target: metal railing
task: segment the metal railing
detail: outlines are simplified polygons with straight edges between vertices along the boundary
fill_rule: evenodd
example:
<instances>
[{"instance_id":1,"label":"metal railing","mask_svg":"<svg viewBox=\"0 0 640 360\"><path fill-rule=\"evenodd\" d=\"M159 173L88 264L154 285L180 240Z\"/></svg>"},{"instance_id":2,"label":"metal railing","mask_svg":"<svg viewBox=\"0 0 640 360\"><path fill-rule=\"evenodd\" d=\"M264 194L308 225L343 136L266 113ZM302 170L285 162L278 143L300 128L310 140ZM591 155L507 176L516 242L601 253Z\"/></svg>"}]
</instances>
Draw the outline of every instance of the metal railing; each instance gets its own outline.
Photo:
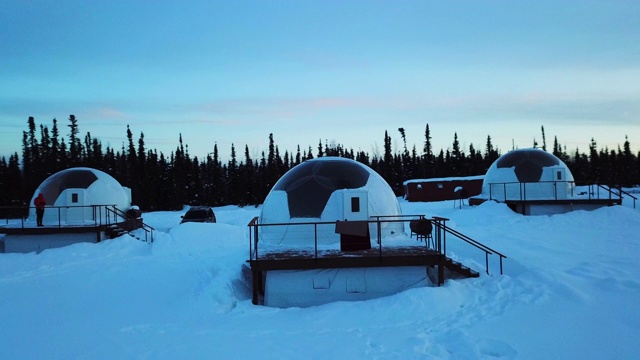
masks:
<instances>
[{"instance_id":1,"label":"metal railing","mask_svg":"<svg viewBox=\"0 0 640 360\"><path fill-rule=\"evenodd\" d=\"M143 230L145 234L145 238L144 241L151 243L154 241L154 228L144 223L141 219L128 216L126 213L115 206L108 206L104 208L106 209L109 219L112 215L114 219L120 218L124 220L124 228L127 232L132 231L129 229L137 229L139 228Z\"/></svg>"},{"instance_id":2,"label":"metal railing","mask_svg":"<svg viewBox=\"0 0 640 360\"><path fill-rule=\"evenodd\" d=\"M503 274L503 259L507 257L503 254L447 226L446 223L449 219L440 217L435 217L428 219L423 215L393 215L389 216L371 216L372 220L363 220L370 224L375 224L377 231L376 235L378 247L379 256L383 257L383 246L382 225L386 223L405 223L415 220L427 219L433 224L432 236L424 241L428 250L432 250L437 253L446 256L446 252L447 242L446 235L449 234L458 238L468 244L485 252L485 263L487 275L489 272L489 256L494 254L499 256L500 266L500 274ZM260 224L257 216L248 223L249 233L249 258L251 261L260 259L259 246L260 228L285 226L290 227L307 226L313 229L313 241L314 247L313 254L313 258L318 259L318 239L319 227L332 227L333 230L338 222L304 222L282 223L270 223ZM310 232L306 232L306 239L308 240Z\"/></svg>"},{"instance_id":3,"label":"metal railing","mask_svg":"<svg viewBox=\"0 0 640 360\"><path fill-rule=\"evenodd\" d=\"M497 251L446 225L446 221L450 219L439 217L433 217L432 221L436 234L437 242L443 246L442 253L446 254L446 249L447 243L446 238L446 234L452 235L482 251L485 252L485 265L487 274L489 274L489 255L495 255L499 256L500 270L500 274L503 274L503 259L507 258L507 256Z\"/></svg>"},{"instance_id":4,"label":"metal railing","mask_svg":"<svg viewBox=\"0 0 640 360\"><path fill-rule=\"evenodd\" d=\"M115 205L111 204L104 204L102 205L79 205L57 206L45 206L46 226L51 227L63 228L68 227L99 227L113 225L120 225L124 224L127 230L134 228L133 224L137 223L138 227L145 231L145 242L153 242L153 228L138 219L129 216ZM28 220L30 209L36 209L32 206L0 206L0 219L4 219L5 226L23 229L34 227ZM67 216L69 216L69 210L82 212L81 221L67 221ZM10 220L16 221L12 224ZM89 219L84 219L86 215Z\"/></svg>"},{"instance_id":5,"label":"metal railing","mask_svg":"<svg viewBox=\"0 0 640 360\"><path fill-rule=\"evenodd\" d=\"M616 190L619 193L617 194L621 199L623 196L623 194L633 199L633 207L635 210L636 206L636 201L638 200L635 196L625 190L624 191L620 185L619 187L615 188L608 187L608 190L615 193ZM605 188L603 187L605 186L600 185L597 186Z\"/></svg>"},{"instance_id":6,"label":"metal railing","mask_svg":"<svg viewBox=\"0 0 640 360\"><path fill-rule=\"evenodd\" d=\"M258 248L258 241L260 236L259 229L270 227L294 227L292 228L307 227L310 231L312 228L313 238L313 257L318 258L318 241L319 235L330 233L335 235L335 227L338 221L316 222L302 222L280 223L258 223L258 217L254 217L248 224L249 230L249 246L250 260L258 260L259 256ZM379 256L382 256L383 242L382 230L383 224L398 223L403 223L418 219L424 218L424 215L399 215L395 216L376 216L374 220L361 220L369 225L375 224L377 244L378 244ZM300 231L300 239L304 239L308 240L309 236L309 231Z\"/></svg>"},{"instance_id":7,"label":"metal railing","mask_svg":"<svg viewBox=\"0 0 640 360\"><path fill-rule=\"evenodd\" d=\"M45 206L45 214L47 222L47 226L55 226L61 228L67 226L99 226L109 224L110 220L107 216L106 207L116 207L111 204L105 204L103 205L83 205L51 206ZM0 206L0 217L5 219L5 224L9 226L9 220L19 220L20 228L29 227L29 222L25 221L29 216L30 210L36 208L32 206ZM66 218L69 210L75 210L82 211L82 222L67 222ZM84 218L89 213L89 219Z\"/></svg>"},{"instance_id":8,"label":"metal railing","mask_svg":"<svg viewBox=\"0 0 640 360\"><path fill-rule=\"evenodd\" d=\"M542 191L548 191L552 186L553 192L551 199L546 193L548 199L559 200L558 184L563 185L564 193L563 199L566 195L566 190L571 189L571 196L573 196L573 190L575 187L575 182L571 181L541 181L539 182L515 182L493 183L489 183L489 200L499 200L504 201L508 200L523 201L532 200L527 190L532 193L535 188L535 193ZM535 200L538 200L542 197L537 194L536 193Z\"/></svg>"},{"instance_id":9,"label":"metal railing","mask_svg":"<svg viewBox=\"0 0 640 360\"><path fill-rule=\"evenodd\" d=\"M515 182L493 183L489 184L489 200L508 200L519 201L542 200L565 200L568 196L574 199L578 198L575 193L576 185L575 181L540 181L538 182ZM588 191L577 195L586 195L585 199L593 200L596 199L604 199L621 200L623 191L621 188L614 188L598 184L582 185L588 187ZM549 188L553 190L551 197L548 192ZM634 197L626 192L629 196Z\"/></svg>"}]
</instances>

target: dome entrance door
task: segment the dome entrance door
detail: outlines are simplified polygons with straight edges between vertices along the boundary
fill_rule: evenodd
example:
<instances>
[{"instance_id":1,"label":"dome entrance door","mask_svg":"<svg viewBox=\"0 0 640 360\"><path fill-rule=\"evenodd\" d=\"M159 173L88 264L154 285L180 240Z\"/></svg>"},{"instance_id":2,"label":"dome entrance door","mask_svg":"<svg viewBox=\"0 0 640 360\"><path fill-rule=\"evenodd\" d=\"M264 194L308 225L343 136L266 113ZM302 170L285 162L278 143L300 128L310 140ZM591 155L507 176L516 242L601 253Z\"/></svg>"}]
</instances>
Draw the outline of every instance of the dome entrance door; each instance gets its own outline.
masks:
<instances>
[{"instance_id":1,"label":"dome entrance door","mask_svg":"<svg viewBox=\"0 0 640 360\"><path fill-rule=\"evenodd\" d=\"M551 170L552 170L552 179L551 179L554 183L555 199L566 199L568 194L567 193L568 186L566 174L566 168L558 166L557 167L553 166Z\"/></svg>"},{"instance_id":2,"label":"dome entrance door","mask_svg":"<svg viewBox=\"0 0 640 360\"><path fill-rule=\"evenodd\" d=\"M66 205L70 207L66 210L66 222L72 224L83 223L85 219L84 218L85 209L80 206L84 206L84 194L84 189L65 189L66 197Z\"/></svg>"},{"instance_id":3,"label":"dome entrance door","mask_svg":"<svg viewBox=\"0 0 640 360\"><path fill-rule=\"evenodd\" d=\"M369 220L368 209L368 198L367 191L359 190L351 190L347 189L343 191L343 219L348 220Z\"/></svg>"}]
</instances>

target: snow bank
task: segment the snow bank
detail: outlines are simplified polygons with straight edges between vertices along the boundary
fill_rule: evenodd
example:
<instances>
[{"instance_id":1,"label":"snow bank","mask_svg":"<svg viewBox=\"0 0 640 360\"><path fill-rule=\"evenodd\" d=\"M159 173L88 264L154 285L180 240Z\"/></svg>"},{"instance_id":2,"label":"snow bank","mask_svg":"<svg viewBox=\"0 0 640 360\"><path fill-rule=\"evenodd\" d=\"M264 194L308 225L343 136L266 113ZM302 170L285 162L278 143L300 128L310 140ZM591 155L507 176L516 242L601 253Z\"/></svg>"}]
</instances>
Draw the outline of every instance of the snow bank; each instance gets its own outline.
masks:
<instances>
[{"instance_id":1,"label":"snow bank","mask_svg":"<svg viewBox=\"0 0 640 360\"><path fill-rule=\"evenodd\" d=\"M400 203L405 213L446 216L454 228L507 254L504 276L497 275L494 262L490 264L492 276L484 274L484 254L448 238L449 253L482 273L480 279L450 280L442 287L418 287L392 296L364 301L338 302L314 307L280 309L251 305L249 284L240 270L248 257L247 222L259 213L259 209L230 207L215 208L218 224L178 224L181 212L146 213L143 218L158 230L153 246L124 237L96 244L78 244L37 254L0 254L0 345L4 359L45 358L49 359L228 358L259 359L281 358L514 359L588 359L635 358L640 351L637 335L640 331L640 281L636 278L640 270L640 211L619 206L550 216L523 216L509 211L504 205L489 202L477 207L454 209L452 202L434 203Z\"/></svg>"}]
</instances>

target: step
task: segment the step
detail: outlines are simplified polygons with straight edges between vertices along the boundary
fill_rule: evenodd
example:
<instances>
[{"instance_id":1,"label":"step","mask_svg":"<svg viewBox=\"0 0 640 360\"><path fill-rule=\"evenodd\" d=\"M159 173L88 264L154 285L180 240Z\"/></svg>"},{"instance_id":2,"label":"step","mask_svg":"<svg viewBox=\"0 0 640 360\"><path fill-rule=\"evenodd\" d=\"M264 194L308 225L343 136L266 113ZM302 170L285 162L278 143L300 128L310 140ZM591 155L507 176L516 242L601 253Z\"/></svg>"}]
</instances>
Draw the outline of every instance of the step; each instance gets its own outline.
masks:
<instances>
[{"instance_id":1,"label":"step","mask_svg":"<svg viewBox=\"0 0 640 360\"><path fill-rule=\"evenodd\" d=\"M450 270L467 277L479 277L479 273L466 266L459 262L449 258L447 258L445 264L446 267Z\"/></svg>"},{"instance_id":2,"label":"step","mask_svg":"<svg viewBox=\"0 0 640 360\"><path fill-rule=\"evenodd\" d=\"M110 233L111 238L114 238L122 236L126 234L127 234L127 232L123 230L119 230L121 231L114 231Z\"/></svg>"}]
</instances>

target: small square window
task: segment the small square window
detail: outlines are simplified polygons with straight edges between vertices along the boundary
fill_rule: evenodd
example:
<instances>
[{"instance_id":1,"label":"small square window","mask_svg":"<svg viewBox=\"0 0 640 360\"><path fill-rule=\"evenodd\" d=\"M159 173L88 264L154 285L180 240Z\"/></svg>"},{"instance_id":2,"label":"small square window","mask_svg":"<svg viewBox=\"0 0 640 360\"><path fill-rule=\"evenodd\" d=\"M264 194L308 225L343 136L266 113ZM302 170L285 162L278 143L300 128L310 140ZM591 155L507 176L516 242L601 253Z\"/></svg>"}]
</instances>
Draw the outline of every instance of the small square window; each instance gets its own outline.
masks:
<instances>
[{"instance_id":1,"label":"small square window","mask_svg":"<svg viewBox=\"0 0 640 360\"><path fill-rule=\"evenodd\" d=\"M78 194L76 193L72 193L72 203L78 203Z\"/></svg>"},{"instance_id":2,"label":"small square window","mask_svg":"<svg viewBox=\"0 0 640 360\"><path fill-rule=\"evenodd\" d=\"M557 180L562 180L562 173L561 171L557 171Z\"/></svg>"},{"instance_id":3,"label":"small square window","mask_svg":"<svg viewBox=\"0 0 640 360\"><path fill-rule=\"evenodd\" d=\"M352 197L351 200L351 212L354 213L360 212L360 198L356 197Z\"/></svg>"}]
</instances>

